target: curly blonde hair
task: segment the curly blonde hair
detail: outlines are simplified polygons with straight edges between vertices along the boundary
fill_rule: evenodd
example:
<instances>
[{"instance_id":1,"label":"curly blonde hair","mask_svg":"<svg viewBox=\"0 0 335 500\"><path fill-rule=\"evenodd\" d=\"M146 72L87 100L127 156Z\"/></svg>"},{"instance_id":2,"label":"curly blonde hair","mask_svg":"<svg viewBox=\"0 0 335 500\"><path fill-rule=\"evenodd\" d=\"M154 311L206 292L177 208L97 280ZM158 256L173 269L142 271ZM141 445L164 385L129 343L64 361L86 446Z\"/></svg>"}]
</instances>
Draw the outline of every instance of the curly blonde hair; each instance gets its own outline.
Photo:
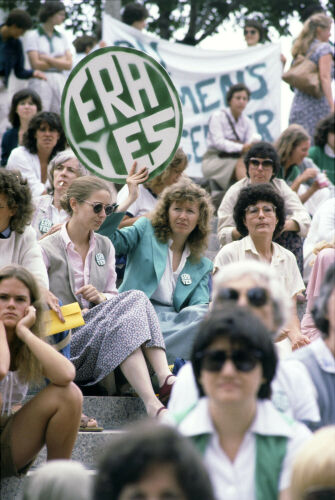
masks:
<instances>
[{"instance_id":1,"label":"curly blonde hair","mask_svg":"<svg viewBox=\"0 0 335 500\"><path fill-rule=\"evenodd\" d=\"M307 131L301 126L297 124L292 124L284 130L275 143L275 147L277 151L280 160L280 164L284 166L289 159L292 154L294 150L300 143L311 139Z\"/></svg>"},{"instance_id":2,"label":"curly blonde hair","mask_svg":"<svg viewBox=\"0 0 335 500\"><path fill-rule=\"evenodd\" d=\"M178 182L164 189L157 204L155 209L151 215L151 221L155 235L159 241L166 243L172 234L169 222L169 209L172 203L175 202L182 204L185 202L194 202L198 204L199 212L199 217L197 225L187 239L191 254L190 258L194 261L199 261L207 248L208 244L208 239L211 229L211 220L213 212L213 208L209 196L206 191L188 179L183 179Z\"/></svg>"},{"instance_id":3,"label":"curly blonde hair","mask_svg":"<svg viewBox=\"0 0 335 500\"><path fill-rule=\"evenodd\" d=\"M171 162L165 170L159 175L155 177L151 180L145 183L148 188L154 190L158 188L164 187L166 182L170 175L173 170L182 166L183 165L185 171L188 161L187 156L182 148L178 148Z\"/></svg>"},{"instance_id":4,"label":"curly blonde hair","mask_svg":"<svg viewBox=\"0 0 335 500\"><path fill-rule=\"evenodd\" d=\"M0 271L0 282L7 279L15 278L28 288L30 295L30 305L34 306L36 310L36 319L34 324L30 329L38 338L43 337L44 324L43 313L46 307L42 301L39 287L33 275L22 266L15 265L11 265L2 268ZM10 347L11 362L16 369L21 380L25 382L33 382L38 383L43 379L42 366L26 344L15 335L14 340Z\"/></svg>"},{"instance_id":5,"label":"curly blonde hair","mask_svg":"<svg viewBox=\"0 0 335 500\"><path fill-rule=\"evenodd\" d=\"M331 23L331 18L323 13L318 13L309 17L304 23L303 28L301 32L295 41L292 47L292 51L291 52L294 59L298 54L306 55L308 51L311 44L316 37L316 32L318 27L325 29L330 27Z\"/></svg>"}]
</instances>

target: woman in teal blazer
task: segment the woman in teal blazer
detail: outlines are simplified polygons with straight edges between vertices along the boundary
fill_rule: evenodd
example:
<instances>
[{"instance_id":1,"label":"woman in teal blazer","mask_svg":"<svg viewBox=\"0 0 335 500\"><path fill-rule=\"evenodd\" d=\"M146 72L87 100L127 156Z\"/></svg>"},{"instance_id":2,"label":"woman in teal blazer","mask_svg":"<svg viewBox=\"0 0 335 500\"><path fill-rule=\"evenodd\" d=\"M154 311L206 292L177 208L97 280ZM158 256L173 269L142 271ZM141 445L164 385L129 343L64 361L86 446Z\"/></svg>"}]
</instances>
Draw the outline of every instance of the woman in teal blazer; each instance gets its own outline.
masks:
<instances>
[{"instance_id":1,"label":"woman in teal blazer","mask_svg":"<svg viewBox=\"0 0 335 500\"><path fill-rule=\"evenodd\" d=\"M106 225L99 232L109 236L115 247L116 254L127 254L127 264L123 281L119 289L119 292L134 289L142 290L151 299L160 320L167 351L168 361L172 362L178 357L189 359L192 344L197 325L207 311L210 298L209 285L210 274L212 270L212 262L203 256L210 231L212 208L206 191L190 181L185 179L165 189L154 211L149 218L143 217L137 220L133 226L111 232Z\"/></svg>"}]
</instances>

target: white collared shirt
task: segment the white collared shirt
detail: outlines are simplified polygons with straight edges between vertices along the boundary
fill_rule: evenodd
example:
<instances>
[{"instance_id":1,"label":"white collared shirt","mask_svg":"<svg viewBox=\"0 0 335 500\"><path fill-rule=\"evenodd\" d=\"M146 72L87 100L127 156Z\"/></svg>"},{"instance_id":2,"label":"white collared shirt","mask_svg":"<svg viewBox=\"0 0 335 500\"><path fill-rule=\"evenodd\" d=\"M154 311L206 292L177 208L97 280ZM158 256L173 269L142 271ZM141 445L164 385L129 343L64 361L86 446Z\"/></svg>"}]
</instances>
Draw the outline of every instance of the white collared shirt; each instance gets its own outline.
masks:
<instances>
[{"instance_id":1,"label":"white collared shirt","mask_svg":"<svg viewBox=\"0 0 335 500\"><path fill-rule=\"evenodd\" d=\"M325 342L322 338L318 338L310 344L310 348L313 352L316 359L321 369L329 373L335 374L335 359L330 350L327 346Z\"/></svg>"},{"instance_id":2,"label":"white collared shirt","mask_svg":"<svg viewBox=\"0 0 335 500\"><path fill-rule=\"evenodd\" d=\"M237 152L241 152L244 143L249 143L256 130L253 122L249 119L245 113L242 113L237 120L234 117L231 112L230 108L223 108L215 112L214 112L210 119L207 140L208 148L212 148L230 153ZM241 142L238 142L228 118L227 115L228 115Z\"/></svg>"},{"instance_id":3,"label":"white collared shirt","mask_svg":"<svg viewBox=\"0 0 335 500\"><path fill-rule=\"evenodd\" d=\"M272 258L270 265L277 273L278 277L290 295L292 297L301 291L305 289L305 286L298 268L295 256L288 250L277 243L272 242L272 247L273 251ZM250 235L247 235L246 237L228 244L221 248L214 261L214 268L220 269L232 262L238 262L251 259L252 260L262 261L261 257L257 251Z\"/></svg>"},{"instance_id":4,"label":"white collared shirt","mask_svg":"<svg viewBox=\"0 0 335 500\"><path fill-rule=\"evenodd\" d=\"M168 242L168 256L167 261L164 272L156 290L150 298L162 304L171 306L173 303L173 296L179 275L184 267L187 259L190 254L190 250L188 246L189 245L185 245L178 268L173 272L173 251L170 249L173 242L171 239Z\"/></svg>"},{"instance_id":5,"label":"white collared shirt","mask_svg":"<svg viewBox=\"0 0 335 500\"><path fill-rule=\"evenodd\" d=\"M311 432L302 424L294 421L291 426L276 410L269 400L258 400L256 415L252 424L246 433L240 446L234 462L230 460L220 445L218 436L209 413L208 398L201 398L197 405L178 426L180 432L189 437L201 434L212 434L204 455L204 461L212 482L217 500L256 500L255 487L256 441L256 434L275 436L283 436L288 438L286 454L282 466L279 483L279 492L289 488L292 465L295 455L303 443L311 436Z\"/></svg>"}]
</instances>

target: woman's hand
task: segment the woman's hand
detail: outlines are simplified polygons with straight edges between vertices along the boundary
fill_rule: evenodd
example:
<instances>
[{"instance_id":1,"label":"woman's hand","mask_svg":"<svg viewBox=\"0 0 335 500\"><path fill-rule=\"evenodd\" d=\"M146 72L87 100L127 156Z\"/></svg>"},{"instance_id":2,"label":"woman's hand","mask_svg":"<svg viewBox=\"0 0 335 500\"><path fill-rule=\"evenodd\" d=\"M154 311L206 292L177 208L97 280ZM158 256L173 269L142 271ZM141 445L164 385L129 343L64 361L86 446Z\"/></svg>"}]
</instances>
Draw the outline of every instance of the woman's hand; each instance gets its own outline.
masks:
<instances>
[{"instance_id":1,"label":"woman's hand","mask_svg":"<svg viewBox=\"0 0 335 500\"><path fill-rule=\"evenodd\" d=\"M51 227L49 231L41 236L40 239L40 240L54 233L59 231L61 228L63 224L64 223L58 223L60 224L55 224L55 225Z\"/></svg>"},{"instance_id":2,"label":"woman's hand","mask_svg":"<svg viewBox=\"0 0 335 500\"><path fill-rule=\"evenodd\" d=\"M311 341L310 340L307 336L300 333L292 337L289 334L289 337L291 341L292 346L292 350L295 350L302 347L307 345L310 344Z\"/></svg>"},{"instance_id":3,"label":"woman's hand","mask_svg":"<svg viewBox=\"0 0 335 500\"><path fill-rule=\"evenodd\" d=\"M136 200L138 196L138 186L143 183L147 180L149 175L148 170L146 167L141 168L137 173L136 170L137 162L135 161L132 166L128 175L126 181L128 187L129 195L132 199L132 202Z\"/></svg>"},{"instance_id":4,"label":"woman's hand","mask_svg":"<svg viewBox=\"0 0 335 500\"><path fill-rule=\"evenodd\" d=\"M78 289L75 293L77 295L81 294L84 299L88 301L96 304L100 304L100 303L105 301L106 297L96 289L93 285L89 284Z\"/></svg>"},{"instance_id":5,"label":"woman's hand","mask_svg":"<svg viewBox=\"0 0 335 500\"><path fill-rule=\"evenodd\" d=\"M36 320L36 311L35 307L31 305L27 307L25 311L25 315L19 320L16 326L16 333L18 337L19 337L22 341L24 336L25 330L25 328L29 330L34 324Z\"/></svg>"},{"instance_id":6,"label":"woman's hand","mask_svg":"<svg viewBox=\"0 0 335 500\"><path fill-rule=\"evenodd\" d=\"M61 309L59 305L59 299L50 291L46 289L42 289L43 297L49 308L55 312L60 320L60 321L65 322Z\"/></svg>"},{"instance_id":7,"label":"woman's hand","mask_svg":"<svg viewBox=\"0 0 335 500\"><path fill-rule=\"evenodd\" d=\"M305 169L303 173L299 176L301 178L301 182L306 182L307 180L315 178L318 173L318 171L316 168L310 167L306 169Z\"/></svg>"}]
</instances>

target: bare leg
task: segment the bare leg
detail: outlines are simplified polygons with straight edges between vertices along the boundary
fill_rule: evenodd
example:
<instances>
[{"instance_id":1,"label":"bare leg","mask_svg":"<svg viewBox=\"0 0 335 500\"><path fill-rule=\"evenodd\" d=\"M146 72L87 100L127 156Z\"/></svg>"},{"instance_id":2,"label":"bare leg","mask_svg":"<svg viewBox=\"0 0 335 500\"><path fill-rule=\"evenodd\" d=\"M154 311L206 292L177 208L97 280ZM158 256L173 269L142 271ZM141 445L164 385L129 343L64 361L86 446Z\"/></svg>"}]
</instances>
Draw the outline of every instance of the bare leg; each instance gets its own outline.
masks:
<instances>
[{"instance_id":1,"label":"bare leg","mask_svg":"<svg viewBox=\"0 0 335 500\"><path fill-rule=\"evenodd\" d=\"M12 456L18 471L28 464L46 443L48 460L55 459L66 459L71 457L72 450L76 439L79 426L82 407L82 394L80 390L73 382L66 386L57 386L52 383L26 404L13 416L12 435Z\"/></svg>"},{"instance_id":2,"label":"bare leg","mask_svg":"<svg viewBox=\"0 0 335 500\"><path fill-rule=\"evenodd\" d=\"M128 381L142 399L149 416L156 416L158 409L162 407L162 403L159 401L154 392L149 374L148 369L142 350L139 348L134 351L128 358L120 364L120 368Z\"/></svg>"},{"instance_id":3,"label":"bare leg","mask_svg":"<svg viewBox=\"0 0 335 500\"><path fill-rule=\"evenodd\" d=\"M157 376L160 388L164 383L167 376L171 374L164 349L155 347L149 348L144 347L143 352L145 356L148 360L153 368ZM170 377L167 383L170 385L174 383L176 377Z\"/></svg>"},{"instance_id":4,"label":"bare leg","mask_svg":"<svg viewBox=\"0 0 335 500\"><path fill-rule=\"evenodd\" d=\"M242 158L239 158L236 164L235 169L235 174L237 181L241 179L246 177L246 168L244 162Z\"/></svg>"}]
</instances>

